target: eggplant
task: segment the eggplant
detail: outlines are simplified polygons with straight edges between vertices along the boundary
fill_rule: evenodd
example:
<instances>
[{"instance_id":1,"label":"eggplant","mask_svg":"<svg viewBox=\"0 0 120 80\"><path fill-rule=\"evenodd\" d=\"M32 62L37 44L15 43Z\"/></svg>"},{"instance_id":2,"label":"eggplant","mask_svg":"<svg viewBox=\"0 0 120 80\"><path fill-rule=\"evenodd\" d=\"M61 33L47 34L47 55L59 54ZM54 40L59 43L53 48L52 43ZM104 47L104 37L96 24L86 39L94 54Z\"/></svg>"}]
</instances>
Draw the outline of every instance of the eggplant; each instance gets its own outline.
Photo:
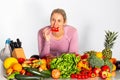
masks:
<instances>
[{"instance_id":1,"label":"eggplant","mask_svg":"<svg viewBox=\"0 0 120 80\"><path fill-rule=\"evenodd\" d=\"M29 58L34 58L39 59L39 55L33 55Z\"/></svg>"},{"instance_id":2,"label":"eggplant","mask_svg":"<svg viewBox=\"0 0 120 80\"><path fill-rule=\"evenodd\" d=\"M116 61L115 66L116 64L116 70L120 70L120 61Z\"/></svg>"}]
</instances>

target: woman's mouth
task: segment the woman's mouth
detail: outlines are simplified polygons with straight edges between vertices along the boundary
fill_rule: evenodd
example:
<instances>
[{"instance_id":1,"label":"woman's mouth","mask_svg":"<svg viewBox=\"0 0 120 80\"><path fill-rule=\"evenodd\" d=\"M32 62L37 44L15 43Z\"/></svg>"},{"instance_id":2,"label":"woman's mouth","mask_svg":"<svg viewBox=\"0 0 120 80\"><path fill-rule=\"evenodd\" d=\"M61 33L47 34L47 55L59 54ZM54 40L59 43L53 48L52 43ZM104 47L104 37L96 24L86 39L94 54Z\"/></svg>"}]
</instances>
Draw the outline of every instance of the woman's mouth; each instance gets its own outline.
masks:
<instances>
[{"instance_id":1,"label":"woman's mouth","mask_svg":"<svg viewBox=\"0 0 120 80\"><path fill-rule=\"evenodd\" d=\"M59 31L59 27L51 27L51 31L54 32L58 32Z\"/></svg>"}]
</instances>

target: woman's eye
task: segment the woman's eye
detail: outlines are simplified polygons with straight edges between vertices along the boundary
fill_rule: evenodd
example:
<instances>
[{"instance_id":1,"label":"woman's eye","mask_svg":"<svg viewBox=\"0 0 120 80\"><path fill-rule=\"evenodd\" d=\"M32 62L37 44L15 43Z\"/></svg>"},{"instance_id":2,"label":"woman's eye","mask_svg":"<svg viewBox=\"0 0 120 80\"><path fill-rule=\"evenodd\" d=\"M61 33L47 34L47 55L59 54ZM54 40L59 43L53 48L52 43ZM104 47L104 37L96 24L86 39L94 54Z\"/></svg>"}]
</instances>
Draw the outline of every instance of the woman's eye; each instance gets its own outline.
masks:
<instances>
[{"instance_id":1,"label":"woman's eye","mask_svg":"<svg viewBox=\"0 0 120 80\"><path fill-rule=\"evenodd\" d=\"M58 22L61 22L61 20L58 20Z\"/></svg>"},{"instance_id":2,"label":"woman's eye","mask_svg":"<svg viewBox=\"0 0 120 80\"><path fill-rule=\"evenodd\" d=\"M52 21L55 21L55 19L52 19Z\"/></svg>"}]
</instances>

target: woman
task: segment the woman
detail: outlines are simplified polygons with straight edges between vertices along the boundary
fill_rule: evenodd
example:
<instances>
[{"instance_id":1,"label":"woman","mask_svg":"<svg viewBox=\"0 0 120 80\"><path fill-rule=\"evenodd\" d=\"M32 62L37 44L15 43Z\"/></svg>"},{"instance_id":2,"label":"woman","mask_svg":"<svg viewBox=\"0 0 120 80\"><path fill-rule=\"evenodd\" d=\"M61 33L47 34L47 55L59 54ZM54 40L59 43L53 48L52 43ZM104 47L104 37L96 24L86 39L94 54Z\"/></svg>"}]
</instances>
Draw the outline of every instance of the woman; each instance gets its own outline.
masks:
<instances>
[{"instance_id":1,"label":"woman","mask_svg":"<svg viewBox=\"0 0 120 80\"><path fill-rule=\"evenodd\" d=\"M63 53L69 53L67 52L74 53L78 53L78 37L77 30L71 26L67 25L66 24L66 14L64 10L62 9L61 9L57 8L59 9L54 9L51 14L50 21L50 25L43 28L39 30L38 35L38 46L40 57L41 58L46 56L50 57L51 56L58 56L62 54Z\"/></svg>"}]
</instances>

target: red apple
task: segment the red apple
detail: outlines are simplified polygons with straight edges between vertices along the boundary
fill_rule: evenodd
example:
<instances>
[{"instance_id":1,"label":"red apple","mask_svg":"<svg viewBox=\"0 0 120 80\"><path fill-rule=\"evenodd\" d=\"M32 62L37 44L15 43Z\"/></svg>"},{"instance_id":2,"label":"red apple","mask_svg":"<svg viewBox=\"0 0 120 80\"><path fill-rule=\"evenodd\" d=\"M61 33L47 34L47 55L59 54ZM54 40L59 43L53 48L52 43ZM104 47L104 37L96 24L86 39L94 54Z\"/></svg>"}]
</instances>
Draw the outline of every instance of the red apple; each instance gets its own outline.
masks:
<instances>
[{"instance_id":1,"label":"red apple","mask_svg":"<svg viewBox=\"0 0 120 80\"><path fill-rule=\"evenodd\" d=\"M102 66L101 69L102 71L106 71L110 72L110 67L106 65Z\"/></svg>"},{"instance_id":2,"label":"red apple","mask_svg":"<svg viewBox=\"0 0 120 80\"><path fill-rule=\"evenodd\" d=\"M93 74L94 73L98 76L99 76L99 72L102 70L99 68L93 68L92 72L93 70Z\"/></svg>"},{"instance_id":3,"label":"red apple","mask_svg":"<svg viewBox=\"0 0 120 80\"><path fill-rule=\"evenodd\" d=\"M91 78L94 78L98 75L97 74L92 72L92 73L89 74Z\"/></svg>"},{"instance_id":4,"label":"red apple","mask_svg":"<svg viewBox=\"0 0 120 80\"><path fill-rule=\"evenodd\" d=\"M108 74L108 72L106 71L100 71L100 73L99 74L102 79L103 79L107 78Z\"/></svg>"}]
</instances>

